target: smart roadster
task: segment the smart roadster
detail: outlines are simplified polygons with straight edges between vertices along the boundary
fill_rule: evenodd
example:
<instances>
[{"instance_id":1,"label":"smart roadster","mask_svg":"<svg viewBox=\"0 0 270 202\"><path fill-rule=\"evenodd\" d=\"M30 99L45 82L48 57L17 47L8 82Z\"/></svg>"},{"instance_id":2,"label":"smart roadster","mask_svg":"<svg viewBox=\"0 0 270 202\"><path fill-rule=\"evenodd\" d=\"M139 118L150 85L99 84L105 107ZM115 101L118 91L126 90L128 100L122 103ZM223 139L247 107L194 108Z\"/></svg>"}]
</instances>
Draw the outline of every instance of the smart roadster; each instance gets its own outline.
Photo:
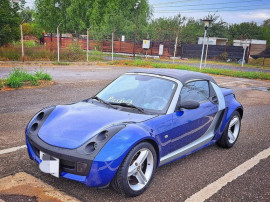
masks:
<instances>
[{"instance_id":1,"label":"smart roadster","mask_svg":"<svg viewBox=\"0 0 270 202\"><path fill-rule=\"evenodd\" d=\"M122 75L94 96L79 102L67 105L50 106L37 113L28 124L25 131L29 157L38 163L40 170L58 177L62 177L81 182L90 187L106 187L110 185L119 192L128 196L136 196L144 192L151 182L157 168L174 161L214 143L227 149L234 145L240 132L241 120L243 116L243 107L236 99L233 90L219 87L212 77L205 74L181 70L163 69L137 69Z\"/></svg>"}]
</instances>

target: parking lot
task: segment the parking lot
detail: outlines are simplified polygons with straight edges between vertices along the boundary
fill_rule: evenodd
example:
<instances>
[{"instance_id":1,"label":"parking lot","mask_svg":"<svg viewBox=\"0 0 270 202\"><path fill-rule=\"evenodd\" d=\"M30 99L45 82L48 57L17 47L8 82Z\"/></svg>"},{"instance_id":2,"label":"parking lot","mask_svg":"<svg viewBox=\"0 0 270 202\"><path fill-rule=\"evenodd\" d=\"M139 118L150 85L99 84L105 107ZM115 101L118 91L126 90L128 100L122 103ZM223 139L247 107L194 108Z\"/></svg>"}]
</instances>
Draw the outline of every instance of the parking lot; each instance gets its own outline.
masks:
<instances>
[{"instance_id":1,"label":"parking lot","mask_svg":"<svg viewBox=\"0 0 270 202\"><path fill-rule=\"evenodd\" d=\"M213 76L220 86L232 88L237 98L244 107L244 114L241 131L237 144L232 149L222 149L214 145L204 149L158 169L150 187L144 194L132 199L134 201L184 201L189 198L192 202L205 199L209 201L270 201L270 179L269 174L270 156L270 91L262 91L260 87L270 88L270 81L255 80L218 76ZM41 109L49 105L73 103L93 96L107 84L121 74L133 68L128 67L85 65L78 66L74 65L68 66L43 66L33 65L24 68L31 71L42 69L50 73L55 80L55 85L42 88L27 89L8 91L0 91L0 200L7 201L23 195L28 196L31 201L40 200L71 201L75 200L86 201L130 201L110 188L102 189L90 188L77 182L55 177L41 172L36 164L28 158L27 151L25 145L24 131L27 124L33 115ZM0 78L6 77L13 68L6 66L0 66ZM233 170L239 166L244 165L237 170Z\"/></svg>"}]
</instances>

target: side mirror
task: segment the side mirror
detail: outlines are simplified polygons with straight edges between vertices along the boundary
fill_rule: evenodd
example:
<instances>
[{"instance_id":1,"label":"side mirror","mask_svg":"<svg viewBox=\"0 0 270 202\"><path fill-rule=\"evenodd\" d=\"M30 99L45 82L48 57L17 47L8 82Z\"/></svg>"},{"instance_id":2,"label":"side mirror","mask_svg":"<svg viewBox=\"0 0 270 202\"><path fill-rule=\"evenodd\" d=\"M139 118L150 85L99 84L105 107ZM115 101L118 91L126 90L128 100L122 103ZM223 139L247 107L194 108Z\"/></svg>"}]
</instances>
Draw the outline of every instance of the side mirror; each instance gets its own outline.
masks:
<instances>
[{"instance_id":1,"label":"side mirror","mask_svg":"<svg viewBox=\"0 0 270 202\"><path fill-rule=\"evenodd\" d=\"M189 100L185 101L184 102L180 104L180 108L189 109L194 109L199 108L200 104L200 103L195 101Z\"/></svg>"}]
</instances>

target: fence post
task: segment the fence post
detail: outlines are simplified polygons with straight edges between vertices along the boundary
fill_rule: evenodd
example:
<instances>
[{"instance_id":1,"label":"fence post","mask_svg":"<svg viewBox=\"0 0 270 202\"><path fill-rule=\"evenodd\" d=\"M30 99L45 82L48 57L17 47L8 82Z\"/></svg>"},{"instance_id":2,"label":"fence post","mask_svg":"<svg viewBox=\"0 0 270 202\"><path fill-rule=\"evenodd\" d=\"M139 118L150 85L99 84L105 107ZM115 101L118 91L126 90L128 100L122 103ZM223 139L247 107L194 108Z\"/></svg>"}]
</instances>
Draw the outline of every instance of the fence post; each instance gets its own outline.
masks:
<instances>
[{"instance_id":1,"label":"fence post","mask_svg":"<svg viewBox=\"0 0 270 202\"><path fill-rule=\"evenodd\" d=\"M57 47L58 59L58 63L60 60L60 53L59 40L59 26L62 24L60 23L57 27Z\"/></svg>"},{"instance_id":2,"label":"fence post","mask_svg":"<svg viewBox=\"0 0 270 202\"><path fill-rule=\"evenodd\" d=\"M89 32L90 26L87 30L87 52L86 50L87 54L87 63L89 59L89 57L88 59L89 55Z\"/></svg>"},{"instance_id":3,"label":"fence post","mask_svg":"<svg viewBox=\"0 0 270 202\"><path fill-rule=\"evenodd\" d=\"M112 62L114 59L114 55L113 57L114 52L113 48L114 50L114 32L112 32Z\"/></svg>"},{"instance_id":4,"label":"fence post","mask_svg":"<svg viewBox=\"0 0 270 202\"><path fill-rule=\"evenodd\" d=\"M21 40L22 54L22 60L24 63L24 50L23 37L23 26L24 20L23 20L20 25L21 36Z\"/></svg>"},{"instance_id":5,"label":"fence post","mask_svg":"<svg viewBox=\"0 0 270 202\"><path fill-rule=\"evenodd\" d=\"M178 36L176 36L175 44L174 51L173 64L175 61L176 50L177 46Z\"/></svg>"}]
</instances>

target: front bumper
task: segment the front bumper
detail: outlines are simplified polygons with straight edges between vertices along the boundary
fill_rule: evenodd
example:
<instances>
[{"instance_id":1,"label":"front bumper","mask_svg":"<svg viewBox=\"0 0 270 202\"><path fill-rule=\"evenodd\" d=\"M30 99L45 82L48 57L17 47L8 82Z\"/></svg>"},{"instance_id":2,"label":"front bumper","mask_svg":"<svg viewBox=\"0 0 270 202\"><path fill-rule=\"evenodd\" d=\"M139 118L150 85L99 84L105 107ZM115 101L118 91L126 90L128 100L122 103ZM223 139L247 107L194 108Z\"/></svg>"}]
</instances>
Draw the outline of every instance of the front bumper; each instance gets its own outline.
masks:
<instances>
[{"instance_id":1,"label":"front bumper","mask_svg":"<svg viewBox=\"0 0 270 202\"><path fill-rule=\"evenodd\" d=\"M60 161L60 175L62 176L66 173L68 173L80 176L85 176L89 175L89 174L93 160L89 159L89 155L85 155L81 154L75 149L73 150L61 148L53 146L50 145L41 140L38 136L28 136L26 139L30 158L34 160L38 163L40 163L39 155L40 151L41 151L59 159Z\"/></svg>"}]
</instances>

